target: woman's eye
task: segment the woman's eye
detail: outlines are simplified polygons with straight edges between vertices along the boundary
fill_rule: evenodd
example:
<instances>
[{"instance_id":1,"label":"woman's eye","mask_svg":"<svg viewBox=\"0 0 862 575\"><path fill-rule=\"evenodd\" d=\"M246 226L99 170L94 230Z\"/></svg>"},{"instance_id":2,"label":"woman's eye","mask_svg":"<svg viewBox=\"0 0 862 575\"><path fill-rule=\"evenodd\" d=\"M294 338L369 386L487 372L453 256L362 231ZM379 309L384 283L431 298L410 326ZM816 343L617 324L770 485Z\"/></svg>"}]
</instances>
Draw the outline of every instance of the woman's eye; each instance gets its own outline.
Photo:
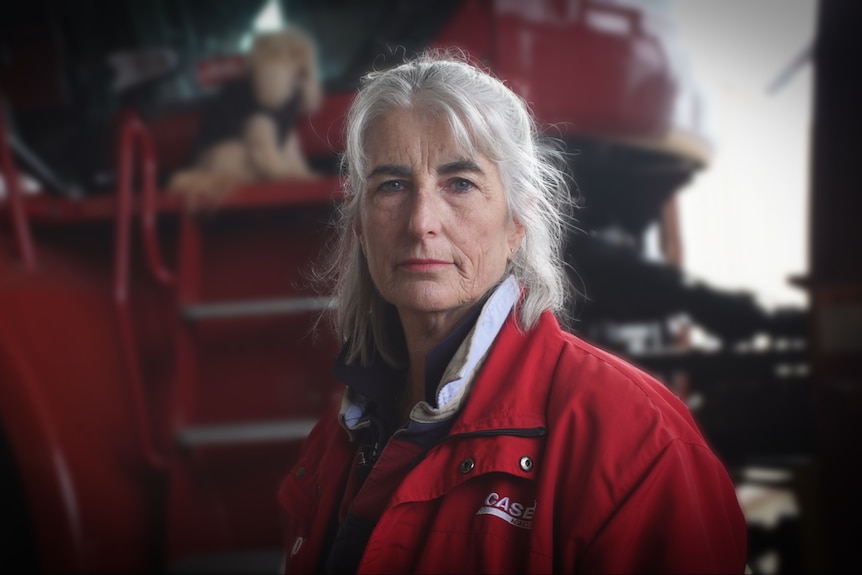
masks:
<instances>
[{"instance_id":1,"label":"woman's eye","mask_svg":"<svg viewBox=\"0 0 862 575\"><path fill-rule=\"evenodd\" d=\"M400 181L396 180L392 180L383 182L378 188L380 191L389 192L399 192L404 190L405 188L404 184Z\"/></svg>"},{"instance_id":2,"label":"woman's eye","mask_svg":"<svg viewBox=\"0 0 862 575\"><path fill-rule=\"evenodd\" d=\"M469 191L476 186L469 180L461 178L456 178L450 181L450 186L453 191L460 192L465 192Z\"/></svg>"}]
</instances>

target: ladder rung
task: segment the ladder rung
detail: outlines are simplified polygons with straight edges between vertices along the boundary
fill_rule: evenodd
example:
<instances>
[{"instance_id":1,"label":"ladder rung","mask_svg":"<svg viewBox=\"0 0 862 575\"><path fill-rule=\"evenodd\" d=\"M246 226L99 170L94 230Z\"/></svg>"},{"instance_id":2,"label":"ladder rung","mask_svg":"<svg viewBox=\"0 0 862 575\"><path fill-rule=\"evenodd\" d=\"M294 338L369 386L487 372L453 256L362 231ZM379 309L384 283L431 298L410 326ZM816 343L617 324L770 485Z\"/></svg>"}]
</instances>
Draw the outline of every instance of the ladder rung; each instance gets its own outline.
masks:
<instances>
[{"instance_id":1,"label":"ladder rung","mask_svg":"<svg viewBox=\"0 0 862 575\"><path fill-rule=\"evenodd\" d=\"M218 302L191 305L181 308L182 318L189 320L195 320L289 314L313 311L321 311L335 307L335 299L328 297L307 297L303 298L296 298Z\"/></svg>"},{"instance_id":2,"label":"ladder rung","mask_svg":"<svg viewBox=\"0 0 862 575\"><path fill-rule=\"evenodd\" d=\"M285 551L282 547L273 549L257 549L248 551L216 552L181 557L167 568L166 575L188 575L206 573L215 575L243 573L264 575L268 574L275 575L281 573L285 565Z\"/></svg>"},{"instance_id":3,"label":"ladder rung","mask_svg":"<svg viewBox=\"0 0 862 575\"><path fill-rule=\"evenodd\" d=\"M183 556L167 568L167 575L177 575L207 573L212 574L227 574L244 573L265 575L281 573L285 564L285 551L282 547L273 549L259 549L246 551L220 552Z\"/></svg>"},{"instance_id":4,"label":"ladder rung","mask_svg":"<svg viewBox=\"0 0 862 575\"><path fill-rule=\"evenodd\" d=\"M179 431L177 435L177 441L180 446L189 448L235 444L286 441L294 441L304 439L310 432L317 420L312 419L298 419L296 420L274 421L234 424L227 424L189 427Z\"/></svg>"}]
</instances>

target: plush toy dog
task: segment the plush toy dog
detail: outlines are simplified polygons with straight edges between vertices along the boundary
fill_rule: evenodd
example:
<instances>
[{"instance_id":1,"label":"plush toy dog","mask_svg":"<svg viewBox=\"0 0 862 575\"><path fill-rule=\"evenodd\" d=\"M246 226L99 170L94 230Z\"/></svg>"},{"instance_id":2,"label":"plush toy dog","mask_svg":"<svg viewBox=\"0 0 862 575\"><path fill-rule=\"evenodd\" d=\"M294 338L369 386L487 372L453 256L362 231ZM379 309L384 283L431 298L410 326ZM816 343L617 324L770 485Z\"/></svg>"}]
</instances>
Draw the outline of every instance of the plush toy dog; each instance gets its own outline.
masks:
<instances>
[{"instance_id":1,"label":"plush toy dog","mask_svg":"<svg viewBox=\"0 0 862 575\"><path fill-rule=\"evenodd\" d=\"M168 186L171 192L180 195L189 206L216 204L239 186L254 182L315 177L304 157L294 125L299 116L311 113L319 107L322 99L322 88L319 77L315 46L307 35L296 29L287 29L258 36L248 57L248 74L244 77L226 84L204 109L193 151L196 162L192 168L175 173Z\"/></svg>"}]
</instances>

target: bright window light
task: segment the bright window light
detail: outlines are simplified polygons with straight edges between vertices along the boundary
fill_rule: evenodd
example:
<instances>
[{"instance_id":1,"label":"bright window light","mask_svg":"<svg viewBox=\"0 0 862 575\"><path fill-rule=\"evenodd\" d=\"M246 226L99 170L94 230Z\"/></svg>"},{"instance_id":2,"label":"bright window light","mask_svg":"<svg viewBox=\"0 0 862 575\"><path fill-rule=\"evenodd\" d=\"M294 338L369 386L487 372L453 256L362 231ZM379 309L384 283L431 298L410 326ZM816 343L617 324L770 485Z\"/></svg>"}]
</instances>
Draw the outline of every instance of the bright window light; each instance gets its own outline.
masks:
<instances>
[{"instance_id":1,"label":"bright window light","mask_svg":"<svg viewBox=\"0 0 862 575\"><path fill-rule=\"evenodd\" d=\"M251 30L242 40L240 44L241 51L248 51L250 48L255 36L261 33L276 31L283 28L285 22L279 1L277 0L269 0L260 11L254 21Z\"/></svg>"}]
</instances>

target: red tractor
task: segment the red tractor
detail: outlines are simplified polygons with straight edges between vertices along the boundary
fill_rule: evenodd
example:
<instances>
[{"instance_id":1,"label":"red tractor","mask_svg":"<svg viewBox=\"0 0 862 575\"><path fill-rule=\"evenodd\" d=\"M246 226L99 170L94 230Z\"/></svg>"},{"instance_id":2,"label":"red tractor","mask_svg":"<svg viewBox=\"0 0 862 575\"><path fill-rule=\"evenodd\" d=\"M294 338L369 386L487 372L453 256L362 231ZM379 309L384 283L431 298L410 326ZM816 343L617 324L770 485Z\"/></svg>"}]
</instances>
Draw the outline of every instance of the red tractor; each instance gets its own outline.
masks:
<instances>
[{"instance_id":1,"label":"red tractor","mask_svg":"<svg viewBox=\"0 0 862 575\"><path fill-rule=\"evenodd\" d=\"M648 224L662 221L670 261L674 259L673 195L708 158L708 147L698 131L698 107L667 14L657 7L597 0L329 1L169 2L36 0L3 8L0 23L0 166L5 191L0 198L0 472L3 476L1 564L47 571L276 570L282 554L275 491L327 397L340 391L329 370L339 345L317 321L333 302L311 288L312 263L329 236L328 221L339 198L337 155L341 148L341 120L362 72L429 46L462 47L525 97L542 123L570 146L582 227L596 233L577 238L578 254L603 253L602 235L609 229L637 251ZM246 186L214 210L191 212L163 189L170 173L187 162L207 90L198 76L203 64L241 53L256 21L269 8L317 39L327 95L321 109L298 126L306 157L323 178ZM173 68L152 81L123 91L112 90L106 61L112 52L155 48L171 49ZM41 194L25 193L24 174L41 183ZM623 308L605 300L605 311Z\"/></svg>"}]
</instances>

